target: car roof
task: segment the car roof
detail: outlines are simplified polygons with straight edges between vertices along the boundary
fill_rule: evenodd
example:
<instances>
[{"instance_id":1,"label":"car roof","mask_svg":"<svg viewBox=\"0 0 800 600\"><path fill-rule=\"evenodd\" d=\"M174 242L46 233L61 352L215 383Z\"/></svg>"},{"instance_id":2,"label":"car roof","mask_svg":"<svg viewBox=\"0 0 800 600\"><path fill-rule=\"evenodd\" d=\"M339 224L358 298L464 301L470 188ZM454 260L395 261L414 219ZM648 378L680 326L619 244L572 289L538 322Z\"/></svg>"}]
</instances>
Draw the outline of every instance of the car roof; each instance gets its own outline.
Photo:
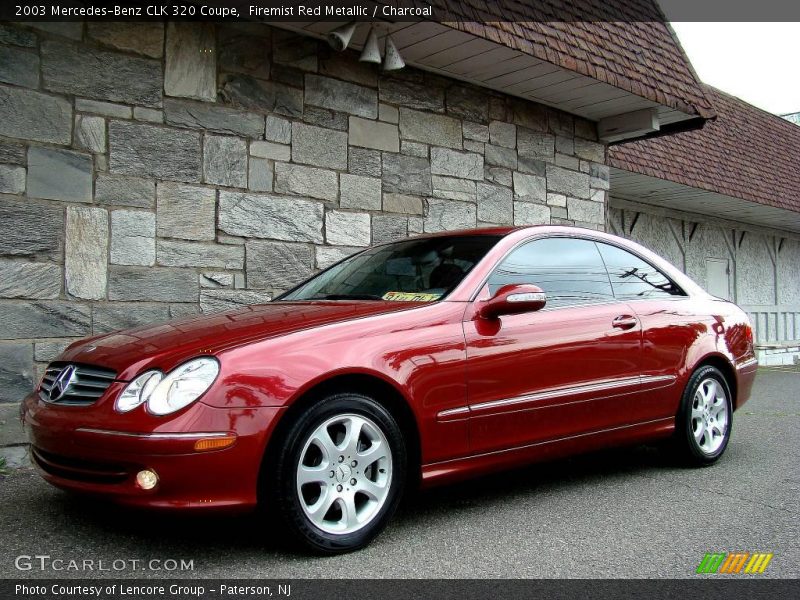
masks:
<instances>
[{"instance_id":1,"label":"car roof","mask_svg":"<svg viewBox=\"0 0 800 600\"><path fill-rule=\"evenodd\" d=\"M470 229L450 230L439 232L426 233L413 236L413 239L441 237L470 236L499 236L503 237L514 232L526 230L531 231L545 231L549 233L569 233L574 234L582 232L591 233L597 233L596 230L572 226L541 224L539 225L511 226L499 226Z\"/></svg>"},{"instance_id":2,"label":"car roof","mask_svg":"<svg viewBox=\"0 0 800 600\"><path fill-rule=\"evenodd\" d=\"M432 234L424 234L422 238L441 236L495 235L502 239L486 254L490 264L486 269L472 269L448 298L457 301L471 301L474 284L487 275L487 269L491 270L493 262L498 260L517 244L533 238L550 236L578 238L608 243L619 246L649 262L665 273L691 295L702 295L706 293L701 287L663 257L633 241L616 235L593 229L574 226L544 224L540 225L494 227L444 232Z\"/></svg>"},{"instance_id":3,"label":"car roof","mask_svg":"<svg viewBox=\"0 0 800 600\"><path fill-rule=\"evenodd\" d=\"M472 229L450 230L438 232L425 233L413 236L414 239L424 238L445 237L468 236L484 235L489 236L504 236L517 230L531 228L540 226L523 227L503 226L488 227Z\"/></svg>"}]
</instances>

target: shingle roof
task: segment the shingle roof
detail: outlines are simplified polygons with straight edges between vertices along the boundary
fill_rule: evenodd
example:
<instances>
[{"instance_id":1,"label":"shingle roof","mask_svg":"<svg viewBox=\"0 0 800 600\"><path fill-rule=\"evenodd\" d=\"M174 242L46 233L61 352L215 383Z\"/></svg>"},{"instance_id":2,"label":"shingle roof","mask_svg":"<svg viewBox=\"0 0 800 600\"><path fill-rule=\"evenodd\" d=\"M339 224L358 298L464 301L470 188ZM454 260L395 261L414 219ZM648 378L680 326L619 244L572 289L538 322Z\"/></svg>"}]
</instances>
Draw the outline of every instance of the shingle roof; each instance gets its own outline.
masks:
<instances>
[{"instance_id":1,"label":"shingle roof","mask_svg":"<svg viewBox=\"0 0 800 600\"><path fill-rule=\"evenodd\" d=\"M590 77L687 114L709 118L714 116L713 108L704 94L689 61L655 0L429 0L447 26L493 41L580 74Z\"/></svg>"},{"instance_id":2,"label":"shingle roof","mask_svg":"<svg viewBox=\"0 0 800 600\"><path fill-rule=\"evenodd\" d=\"M717 120L706 122L702 129L613 146L609 150L609 164L618 168L766 205L800 212L800 127L709 86L704 86L718 114Z\"/></svg>"}]
</instances>

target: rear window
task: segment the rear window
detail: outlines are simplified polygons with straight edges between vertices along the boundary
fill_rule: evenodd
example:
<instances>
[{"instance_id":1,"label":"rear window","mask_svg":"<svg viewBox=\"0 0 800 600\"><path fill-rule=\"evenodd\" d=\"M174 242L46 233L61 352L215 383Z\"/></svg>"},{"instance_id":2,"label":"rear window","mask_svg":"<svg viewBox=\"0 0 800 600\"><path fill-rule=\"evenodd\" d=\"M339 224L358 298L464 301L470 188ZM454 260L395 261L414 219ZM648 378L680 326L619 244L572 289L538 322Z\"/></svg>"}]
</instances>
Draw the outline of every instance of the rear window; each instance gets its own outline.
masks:
<instances>
[{"instance_id":1,"label":"rear window","mask_svg":"<svg viewBox=\"0 0 800 600\"><path fill-rule=\"evenodd\" d=\"M683 291L659 270L644 260L621 248L607 244L598 242L597 246L607 269L615 297L621 300L630 300L654 298L660 298L686 295Z\"/></svg>"}]
</instances>

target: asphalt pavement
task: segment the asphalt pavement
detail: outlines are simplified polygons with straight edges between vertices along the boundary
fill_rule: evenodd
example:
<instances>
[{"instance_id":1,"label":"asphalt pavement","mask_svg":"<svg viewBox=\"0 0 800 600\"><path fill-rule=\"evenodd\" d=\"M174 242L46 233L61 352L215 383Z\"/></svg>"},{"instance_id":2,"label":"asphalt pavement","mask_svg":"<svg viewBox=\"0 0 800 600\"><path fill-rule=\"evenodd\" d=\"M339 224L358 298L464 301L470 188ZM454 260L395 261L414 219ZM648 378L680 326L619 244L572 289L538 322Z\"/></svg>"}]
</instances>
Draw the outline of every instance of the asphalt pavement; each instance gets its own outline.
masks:
<instances>
[{"instance_id":1,"label":"asphalt pavement","mask_svg":"<svg viewBox=\"0 0 800 600\"><path fill-rule=\"evenodd\" d=\"M289 551L273 533L251 517L183 517L133 511L63 493L47 485L30 469L17 470L0 482L0 577L74 577L375 578L518 578L697 577L694 571L706 552L774 552L774 557L762 577L800 578L800 371L761 369L751 401L735 414L732 440L723 458L713 468L683 469L658 447L641 447L603 452L500 474L426 492L407 500L387 530L369 548L349 555L321 558ZM192 572L165 570L181 560L192 561ZM92 560L93 570L71 570L71 560L81 563ZM161 561L162 570L141 571L152 560ZM14 563L33 567L19 572ZM46 554L46 559L16 559ZM49 569L56 559L63 570Z\"/></svg>"}]
</instances>

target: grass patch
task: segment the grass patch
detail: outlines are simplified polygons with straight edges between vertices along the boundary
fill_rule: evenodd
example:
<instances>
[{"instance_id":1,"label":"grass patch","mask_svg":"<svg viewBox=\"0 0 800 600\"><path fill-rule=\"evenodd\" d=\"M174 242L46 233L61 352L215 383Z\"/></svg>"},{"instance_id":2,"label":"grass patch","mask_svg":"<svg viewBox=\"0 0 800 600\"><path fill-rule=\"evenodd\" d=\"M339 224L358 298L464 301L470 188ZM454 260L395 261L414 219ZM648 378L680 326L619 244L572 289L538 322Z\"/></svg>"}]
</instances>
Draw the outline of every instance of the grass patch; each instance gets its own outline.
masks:
<instances>
[{"instance_id":1,"label":"grass patch","mask_svg":"<svg viewBox=\"0 0 800 600\"><path fill-rule=\"evenodd\" d=\"M7 462L5 457L0 457L0 476L5 476L10 474L10 472L7 467Z\"/></svg>"}]
</instances>

